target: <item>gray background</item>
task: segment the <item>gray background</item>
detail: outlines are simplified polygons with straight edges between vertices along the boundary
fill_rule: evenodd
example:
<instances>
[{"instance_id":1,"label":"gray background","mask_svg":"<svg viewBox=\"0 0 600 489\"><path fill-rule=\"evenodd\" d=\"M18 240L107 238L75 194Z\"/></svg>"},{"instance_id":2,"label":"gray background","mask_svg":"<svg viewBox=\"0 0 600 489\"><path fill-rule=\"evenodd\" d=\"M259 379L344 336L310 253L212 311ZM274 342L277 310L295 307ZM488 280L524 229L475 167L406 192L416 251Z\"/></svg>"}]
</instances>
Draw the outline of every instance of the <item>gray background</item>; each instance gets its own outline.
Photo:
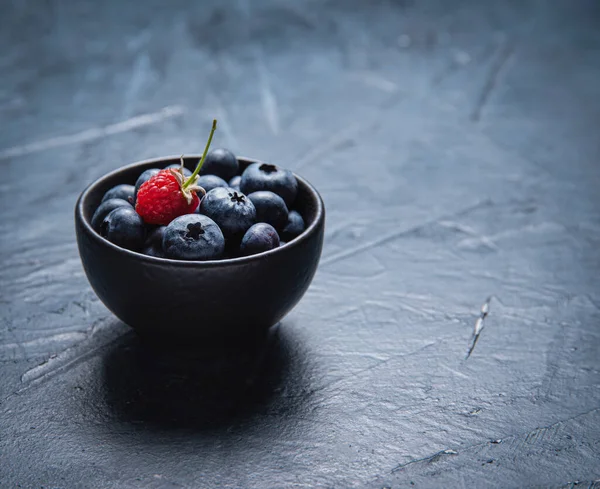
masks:
<instances>
[{"instance_id":1,"label":"gray background","mask_svg":"<svg viewBox=\"0 0 600 489\"><path fill-rule=\"evenodd\" d=\"M51 1L3 1L0 19L0 311L0 486L4 488L381 487L600 487L600 190L600 4L595 1L475 1L259 0L183 2ZM238 351L230 363L207 351L200 360L175 358L169 352L149 351L96 299L83 273L74 239L73 206L82 188L107 171L143 158L201 151L213 116L220 120L215 145L291 168L309 179L321 192L327 207L326 241L320 269L304 299L274 332L270 344L256 355ZM480 310L491 296L484 330L469 360L464 357Z\"/></svg>"}]
</instances>

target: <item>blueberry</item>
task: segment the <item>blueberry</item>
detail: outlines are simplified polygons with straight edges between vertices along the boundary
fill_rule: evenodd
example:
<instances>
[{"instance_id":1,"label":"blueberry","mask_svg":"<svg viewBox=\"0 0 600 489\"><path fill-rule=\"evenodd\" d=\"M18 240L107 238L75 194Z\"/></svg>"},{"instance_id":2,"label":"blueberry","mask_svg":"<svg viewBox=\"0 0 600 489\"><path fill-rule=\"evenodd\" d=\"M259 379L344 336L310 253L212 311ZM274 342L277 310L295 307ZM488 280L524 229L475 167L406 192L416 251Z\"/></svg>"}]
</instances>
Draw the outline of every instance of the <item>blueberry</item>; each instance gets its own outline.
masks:
<instances>
[{"instance_id":1,"label":"blueberry","mask_svg":"<svg viewBox=\"0 0 600 489\"><path fill-rule=\"evenodd\" d=\"M257 221L267 223L278 229L284 228L288 220L288 210L286 204L280 196L270 191L257 191L248 195L248 199L250 199L256 208L256 217Z\"/></svg>"},{"instance_id":2,"label":"blueberry","mask_svg":"<svg viewBox=\"0 0 600 489\"><path fill-rule=\"evenodd\" d=\"M145 234L145 227L142 219L131 206L127 207L119 207L111 211L104 219L100 227L100 234L113 243L124 248L135 251L140 250L144 242Z\"/></svg>"},{"instance_id":3,"label":"blueberry","mask_svg":"<svg viewBox=\"0 0 600 489\"><path fill-rule=\"evenodd\" d=\"M141 185L157 174L160 170L161 169L156 168L152 168L147 170L146 170L140 175L136 181L135 186L135 198L137 198L137 194Z\"/></svg>"},{"instance_id":4,"label":"blueberry","mask_svg":"<svg viewBox=\"0 0 600 489\"><path fill-rule=\"evenodd\" d=\"M240 251L242 255L250 255L259 253L279 247L280 243L279 237L274 227L266 223L258 223L249 228L247 232L243 236L240 247Z\"/></svg>"},{"instance_id":5,"label":"blueberry","mask_svg":"<svg viewBox=\"0 0 600 489\"><path fill-rule=\"evenodd\" d=\"M147 237L145 242L145 246L162 246L163 239L166 228L166 226L158 226L150 232L150 233Z\"/></svg>"},{"instance_id":6,"label":"blueberry","mask_svg":"<svg viewBox=\"0 0 600 489\"><path fill-rule=\"evenodd\" d=\"M200 204L200 213L209 217L217 223L223 232L226 239L239 239L256 221L256 210L252 202L243 194L229 187L219 187L212 190L205 195Z\"/></svg>"},{"instance_id":7,"label":"blueberry","mask_svg":"<svg viewBox=\"0 0 600 489\"><path fill-rule=\"evenodd\" d=\"M181 164L179 163L173 163L173 164L166 166L165 169L179 169L181 168ZM184 168L184 175L186 178L192 175L192 171L185 167Z\"/></svg>"},{"instance_id":8,"label":"blueberry","mask_svg":"<svg viewBox=\"0 0 600 489\"><path fill-rule=\"evenodd\" d=\"M132 205L128 201L121 199L114 198L116 199L109 199L102 202L93 215L91 222L92 227L99 232L102 222L107 215L113 210L120 207L125 207L132 208Z\"/></svg>"},{"instance_id":9,"label":"blueberry","mask_svg":"<svg viewBox=\"0 0 600 489\"><path fill-rule=\"evenodd\" d=\"M187 214L179 217L173 220L165 229L163 240L163 249L167 257L176 259L191 260L204 260L217 259L222 255L225 244L225 240L220 228L213 220L206 216L194 214Z\"/></svg>"},{"instance_id":10,"label":"blueberry","mask_svg":"<svg viewBox=\"0 0 600 489\"><path fill-rule=\"evenodd\" d=\"M219 148L210 151L207 155L200 172L202 176L210 174L218 176L227 181L234 177L239 172L239 165L237 159L233 153L227 149Z\"/></svg>"},{"instance_id":11,"label":"blueberry","mask_svg":"<svg viewBox=\"0 0 600 489\"><path fill-rule=\"evenodd\" d=\"M203 175L199 177L197 184L198 185L205 189L207 193L215 188L222 187L228 187L228 183L221 178L215 175Z\"/></svg>"},{"instance_id":12,"label":"blueberry","mask_svg":"<svg viewBox=\"0 0 600 489\"><path fill-rule=\"evenodd\" d=\"M297 211L293 210L289 212L288 217L287 223L281 232L281 238L286 241L290 241L292 240L303 232L305 228L305 224L303 218Z\"/></svg>"},{"instance_id":13,"label":"blueberry","mask_svg":"<svg viewBox=\"0 0 600 489\"><path fill-rule=\"evenodd\" d=\"M146 255L155 257L160 258L165 258L166 256L163 251L162 247L158 248L153 246L148 246L150 247L145 247L142 249L142 253Z\"/></svg>"},{"instance_id":14,"label":"blueberry","mask_svg":"<svg viewBox=\"0 0 600 489\"><path fill-rule=\"evenodd\" d=\"M142 253L152 256L159 257L165 257L165 255L162 246L162 242L166 228L166 226L158 226L149 234L143 246Z\"/></svg>"},{"instance_id":15,"label":"blueberry","mask_svg":"<svg viewBox=\"0 0 600 489\"><path fill-rule=\"evenodd\" d=\"M295 177L291 171L283 169L271 164L263 163L254 163L247 167L243 173L240 184L240 189L243 193L248 194L256 191L265 190L271 191L281 196L289 208L296 198L298 185Z\"/></svg>"},{"instance_id":16,"label":"blueberry","mask_svg":"<svg viewBox=\"0 0 600 489\"><path fill-rule=\"evenodd\" d=\"M127 201L132 205L134 201L134 196L135 190L133 185L124 184L120 184L112 188L105 193L102 199L102 203L103 202L110 199L121 199Z\"/></svg>"},{"instance_id":17,"label":"blueberry","mask_svg":"<svg viewBox=\"0 0 600 489\"><path fill-rule=\"evenodd\" d=\"M240 189L241 176L240 175L236 175L230 180L229 181L229 187L234 188L234 189L239 191Z\"/></svg>"}]
</instances>

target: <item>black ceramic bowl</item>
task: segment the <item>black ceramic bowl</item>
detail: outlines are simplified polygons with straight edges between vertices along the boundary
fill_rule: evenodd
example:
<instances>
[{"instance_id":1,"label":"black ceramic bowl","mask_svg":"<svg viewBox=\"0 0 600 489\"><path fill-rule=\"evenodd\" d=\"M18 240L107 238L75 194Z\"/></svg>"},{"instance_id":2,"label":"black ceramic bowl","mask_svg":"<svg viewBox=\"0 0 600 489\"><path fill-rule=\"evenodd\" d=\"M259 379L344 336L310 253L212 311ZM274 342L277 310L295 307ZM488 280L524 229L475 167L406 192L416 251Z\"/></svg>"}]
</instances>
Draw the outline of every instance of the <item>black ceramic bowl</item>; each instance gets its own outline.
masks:
<instances>
[{"instance_id":1,"label":"black ceramic bowl","mask_svg":"<svg viewBox=\"0 0 600 489\"><path fill-rule=\"evenodd\" d=\"M76 233L80 256L89 281L101 301L121 320L142 335L168 340L181 339L234 338L265 330L279 322L299 301L307 289L316 271L321 254L324 231L325 209L320 195L307 181L297 176L299 185L297 201L294 206L304 218L307 228L301 235L280 248L248 257L209 261L183 261L151 257L118 247L97 234L90 225L91 218L106 191L115 185L123 183L133 184L143 171L150 168L162 168L170 164L179 162L179 157L167 157L143 161L119 169L104 176L90 185L79 197L75 210ZM192 170L200 155L185 157L185 165ZM242 169L258 160L238 158Z\"/></svg>"}]
</instances>

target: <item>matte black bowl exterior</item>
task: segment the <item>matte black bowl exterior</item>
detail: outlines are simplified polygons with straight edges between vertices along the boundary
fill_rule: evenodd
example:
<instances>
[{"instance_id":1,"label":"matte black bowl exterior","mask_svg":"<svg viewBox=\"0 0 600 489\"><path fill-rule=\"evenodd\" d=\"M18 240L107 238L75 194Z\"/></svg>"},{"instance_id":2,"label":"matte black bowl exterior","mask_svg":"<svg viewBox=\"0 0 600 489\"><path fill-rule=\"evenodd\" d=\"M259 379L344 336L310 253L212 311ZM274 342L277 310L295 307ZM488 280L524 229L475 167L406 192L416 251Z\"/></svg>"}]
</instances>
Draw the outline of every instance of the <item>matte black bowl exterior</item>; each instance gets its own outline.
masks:
<instances>
[{"instance_id":1,"label":"matte black bowl exterior","mask_svg":"<svg viewBox=\"0 0 600 489\"><path fill-rule=\"evenodd\" d=\"M93 230L90 224L93 213L108 189L120 183L134 184L137 178L144 170L155 167L160 168L179 161L179 156L142 161L119 169L101 178L89 186L78 199L75 210L76 233L80 256L89 282L100 299L118 318L144 336L169 339L184 339L218 337L238 337L264 330L280 321L299 301L306 291L317 269L323 243L325 212L322 200L318 193L308 182L297 176L299 187L295 206L304 217L307 227L302 235L280 248L248 257L210 261L184 261L155 258L121 248L103 238ZM185 164L191 169L197 162L200 155L185 157ZM238 158L242 169L258 160Z\"/></svg>"}]
</instances>

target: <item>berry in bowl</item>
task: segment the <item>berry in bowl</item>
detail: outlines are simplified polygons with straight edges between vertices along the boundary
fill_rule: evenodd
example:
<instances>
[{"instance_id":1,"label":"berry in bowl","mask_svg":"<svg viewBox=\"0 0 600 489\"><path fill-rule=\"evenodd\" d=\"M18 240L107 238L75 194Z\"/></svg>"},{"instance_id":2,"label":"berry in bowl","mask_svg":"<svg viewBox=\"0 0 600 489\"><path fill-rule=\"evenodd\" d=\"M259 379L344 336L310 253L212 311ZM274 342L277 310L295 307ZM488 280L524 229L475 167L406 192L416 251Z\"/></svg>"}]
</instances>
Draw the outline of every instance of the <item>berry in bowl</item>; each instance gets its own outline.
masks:
<instances>
[{"instance_id":1,"label":"berry in bowl","mask_svg":"<svg viewBox=\"0 0 600 489\"><path fill-rule=\"evenodd\" d=\"M281 167L252 159L236 156L224 149L208 151L216 125L215 120L204 154L151 159L123 167L98 179L82 192L75 207L75 224L80 257L89 282L100 299L118 318L144 336L165 341L222 338L238 338L259 333L276 324L299 302L309 286L318 266L323 242L325 211L321 197L315 188L304 179ZM202 185L203 180L219 184L208 191Z\"/></svg>"}]
</instances>

